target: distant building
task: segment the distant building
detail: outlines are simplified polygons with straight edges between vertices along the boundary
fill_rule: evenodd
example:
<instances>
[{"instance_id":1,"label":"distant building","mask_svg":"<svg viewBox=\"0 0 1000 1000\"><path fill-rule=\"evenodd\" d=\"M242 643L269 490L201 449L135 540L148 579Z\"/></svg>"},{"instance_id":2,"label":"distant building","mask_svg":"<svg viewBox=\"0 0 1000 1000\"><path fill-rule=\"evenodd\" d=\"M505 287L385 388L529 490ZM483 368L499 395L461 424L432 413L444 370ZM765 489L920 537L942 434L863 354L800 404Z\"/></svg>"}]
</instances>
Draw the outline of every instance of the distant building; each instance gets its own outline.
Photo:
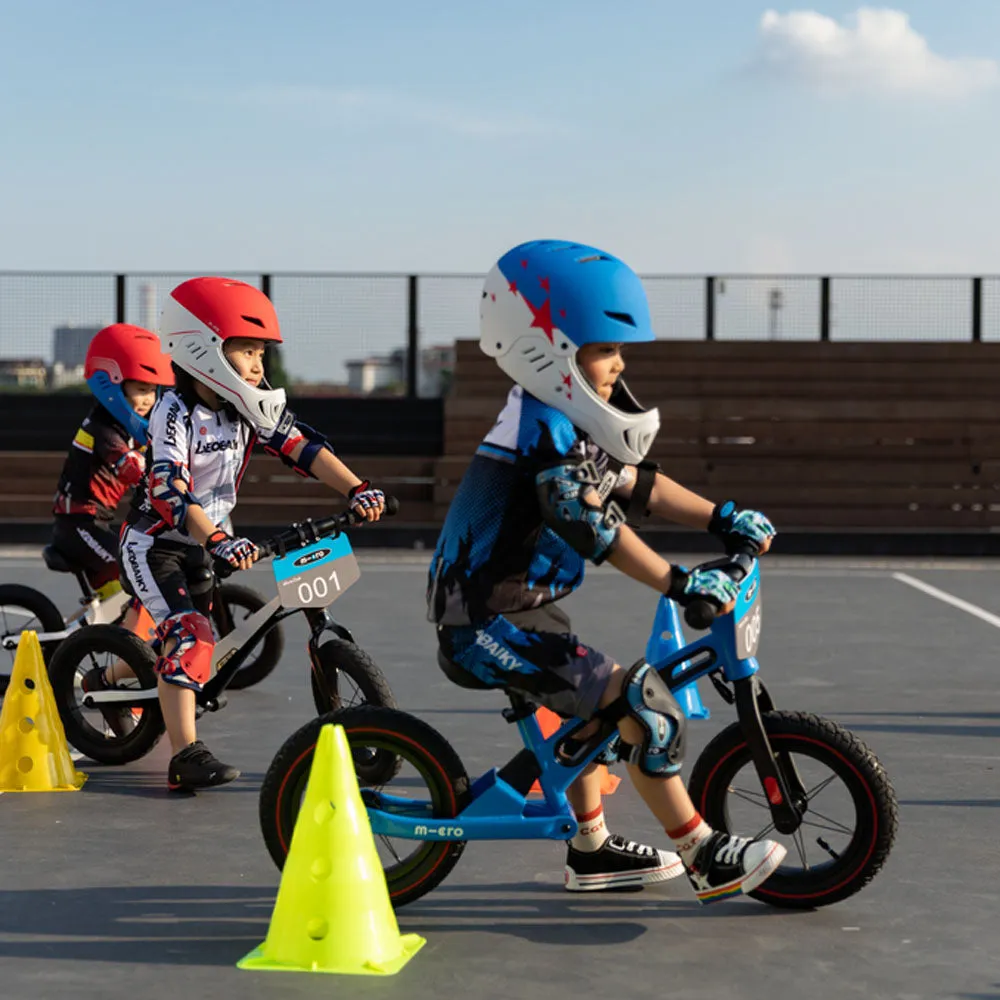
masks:
<instances>
[{"instance_id":1,"label":"distant building","mask_svg":"<svg viewBox=\"0 0 1000 1000\"><path fill-rule=\"evenodd\" d=\"M395 385L405 386L407 375L407 348L398 348L386 355L373 355L363 359L347 361L345 365L348 372L348 390L354 393L367 394ZM455 360L455 347L451 344L433 346L422 349L417 374L417 392L422 397L442 396L448 387Z\"/></svg>"},{"instance_id":2,"label":"distant building","mask_svg":"<svg viewBox=\"0 0 1000 1000\"><path fill-rule=\"evenodd\" d=\"M67 368L62 362L57 362L52 365L50 370L49 387L54 390L58 390L68 386L77 385L83 385L85 381L83 364Z\"/></svg>"},{"instance_id":3,"label":"distant building","mask_svg":"<svg viewBox=\"0 0 1000 1000\"><path fill-rule=\"evenodd\" d=\"M3 358L0 362L0 386L23 388L45 388L47 383L47 369L45 361L40 358L19 359Z\"/></svg>"},{"instance_id":4,"label":"distant building","mask_svg":"<svg viewBox=\"0 0 1000 1000\"><path fill-rule=\"evenodd\" d=\"M103 327L97 326L77 326L70 324L55 328L53 332L53 357L54 363L63 365L65 369L71 369L84 364L88 347L94 336Z\"/></svg>"},{"instance_id":5,"label":"distant building","mask_svg":"<svg viewBox=\"0 0 1000 1000\"><path fill-rule=\"evenodd\" d=\"M405 351L401 349L387 355L373 356L363 359L346 361L345 366L348 372L348 387L350 391L360 394L368 394L395 384L405 382Z\"/></svg>"}]
</instances>

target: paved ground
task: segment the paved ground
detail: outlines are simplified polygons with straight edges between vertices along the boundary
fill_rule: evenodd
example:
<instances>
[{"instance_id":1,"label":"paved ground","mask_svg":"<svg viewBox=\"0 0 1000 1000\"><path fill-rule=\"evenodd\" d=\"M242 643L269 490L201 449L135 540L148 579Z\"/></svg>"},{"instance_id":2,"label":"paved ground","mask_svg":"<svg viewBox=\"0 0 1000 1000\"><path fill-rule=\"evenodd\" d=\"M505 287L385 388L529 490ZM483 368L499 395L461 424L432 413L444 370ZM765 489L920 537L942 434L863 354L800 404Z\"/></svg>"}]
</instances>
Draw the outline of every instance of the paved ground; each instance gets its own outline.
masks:
<instances>
[{"instance_id":1,"label":"paved ground","mask_svg":"<svg viewBox=\"0 0 1000 1000\"><path fill-rule=\"evenodd\" d=\"M261 842L256 813L260 777L283 739L311 716L301 630L295 619L281 668L258 688L232 695L228 709L204 722L201 733L218 753L246 770L235 785L191 799L168 799L163 783L168 747L123 770L84 765L91 777L82 793L0 796L0 995L6 998L260 997L551 997L746 997L1000 998L1000 709L997 648L1000 640L1000 563L773 560L764 567L765 631L759 656L778 706L810 710L836 719L862 736L882 758L901 800L900 837L884 871L865 892L832 908L806 913L779 912L747 899L702 909L678 882L626 896L575 897L561 891L562 844L472 844L442 888L400 913L401 929L426 936L426 948L397 977L377 979L239 972L233 963L264 938L278 878ZM442 730L473 774L508 758L517 734L499 718L500 697L456 689L433 666L433 632L423 619L424 557L364 553L362 580L335 608L385 670L400 704ZM653 595L603 569L568 604L582 634L628 663L642 652L653 612ZM32 550L9 550L0 562L2 577L45 589L63 608L72 602L70 582L46 572ZM613 829L663 843L635 794L624 784L607 805ZM690 760L733 715L712 692L704 693L714 719L692 726ZM895 573L978 607L980 616L919 589ZM263 569L245 580L264 592L273 585Z\"/></svg>"}]
</instances>

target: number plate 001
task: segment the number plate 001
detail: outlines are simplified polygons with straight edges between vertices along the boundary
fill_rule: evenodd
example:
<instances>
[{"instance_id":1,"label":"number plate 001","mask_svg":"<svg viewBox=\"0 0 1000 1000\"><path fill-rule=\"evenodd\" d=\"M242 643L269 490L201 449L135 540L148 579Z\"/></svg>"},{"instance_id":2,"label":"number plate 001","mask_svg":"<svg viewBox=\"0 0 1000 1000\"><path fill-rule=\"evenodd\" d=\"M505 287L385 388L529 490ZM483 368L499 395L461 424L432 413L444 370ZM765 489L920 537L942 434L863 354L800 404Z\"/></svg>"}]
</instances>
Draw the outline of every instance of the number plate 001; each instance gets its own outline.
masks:
<instances>
[{"instance_id":1,"label":"number plate 001","mask_svg":"<svg viewBox=\"0 0 1000 1000\"><path fill-rule=\"evenodd\" d=\"M326 608L360 578L360 569L347 537L342 534L334 538L326 538L273 561L273 570L282 606L287 608L308 607Z\"/></svg>"}]
</instances>

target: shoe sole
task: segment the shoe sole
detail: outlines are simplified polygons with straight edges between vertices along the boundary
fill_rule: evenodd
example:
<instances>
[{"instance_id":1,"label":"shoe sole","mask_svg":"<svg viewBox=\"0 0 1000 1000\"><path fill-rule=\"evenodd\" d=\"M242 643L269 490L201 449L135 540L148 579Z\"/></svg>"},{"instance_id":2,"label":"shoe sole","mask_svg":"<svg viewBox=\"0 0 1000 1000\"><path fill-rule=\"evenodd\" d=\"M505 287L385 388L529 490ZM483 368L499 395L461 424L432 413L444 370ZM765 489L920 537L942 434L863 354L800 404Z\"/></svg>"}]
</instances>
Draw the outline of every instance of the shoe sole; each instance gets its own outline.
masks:
<instances>
[{"instance_id":1,"label":"shoe sole","mask_svg":"<svg viewBox=\"0 0 1000 1000\"><path fill-rule=\"evenodd\" d=\"M590 875L579 875L570 866L566 865L564 877L564 888L571 892L616 891L639 890L646 885L655 884L671 880L684 873L684 865L678 858L676 862L656 868L633 872L615 874L601 873Z\"/></svg>"},{"instance_id":2,"label":"shoe sole","mask_svg":"<svg viewBox=\"0 0 1000 1000\"><path fill-rule=\"evenodd\" d=\"M776 842L769 852L755 868L741 878L724 885L701 891L695 890L700 903L706 905L742 894L748 894L769 878L780 865L787 852L786 848Z\"/></svg>"}]
</instances>

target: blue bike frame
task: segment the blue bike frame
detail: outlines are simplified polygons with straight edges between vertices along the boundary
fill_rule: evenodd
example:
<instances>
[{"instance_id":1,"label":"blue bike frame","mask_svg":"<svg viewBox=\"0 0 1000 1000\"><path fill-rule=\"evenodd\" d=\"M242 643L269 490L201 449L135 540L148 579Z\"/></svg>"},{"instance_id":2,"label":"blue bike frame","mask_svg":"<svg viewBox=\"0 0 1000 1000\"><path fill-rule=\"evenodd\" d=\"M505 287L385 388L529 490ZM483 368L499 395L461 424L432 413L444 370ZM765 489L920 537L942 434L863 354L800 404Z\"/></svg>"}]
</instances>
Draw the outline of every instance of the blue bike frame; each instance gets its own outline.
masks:
<instances>
[{"instance_id":1,"label":"blue bike frame","mask_svg":"<svg viewBox=\"0 0 1000 1000\"><path fill-rule=\"evenodd\" d=\"M512 762L531 754L537 764L530 777L537 777L543 797L531 799L503 778L503 769L492 768L471 783L469 803L452 819L433 818L433 804L366 789L369 819L373 833L397 838L423 840L569 839L577 832L577 822L564 792L588 765L614 739L614 732L586 748L586 753L566 764L558 759L557 747L587 722L578 718L570 719L546 740L531 708L518 711L518 695L511 695L513 709L508 717L516 722L525 748ZM696 681L720 669L727 682L749 681L760 668L754 655L760 636L760 579L758 562L754 559L751 570L741 582L734 612L715 619L708 633L688 644L684 644L676 605L661 596L646 654L646 659L659 671L689 717L708 717L697 691Z\"/></svg>"}]
</instances>

